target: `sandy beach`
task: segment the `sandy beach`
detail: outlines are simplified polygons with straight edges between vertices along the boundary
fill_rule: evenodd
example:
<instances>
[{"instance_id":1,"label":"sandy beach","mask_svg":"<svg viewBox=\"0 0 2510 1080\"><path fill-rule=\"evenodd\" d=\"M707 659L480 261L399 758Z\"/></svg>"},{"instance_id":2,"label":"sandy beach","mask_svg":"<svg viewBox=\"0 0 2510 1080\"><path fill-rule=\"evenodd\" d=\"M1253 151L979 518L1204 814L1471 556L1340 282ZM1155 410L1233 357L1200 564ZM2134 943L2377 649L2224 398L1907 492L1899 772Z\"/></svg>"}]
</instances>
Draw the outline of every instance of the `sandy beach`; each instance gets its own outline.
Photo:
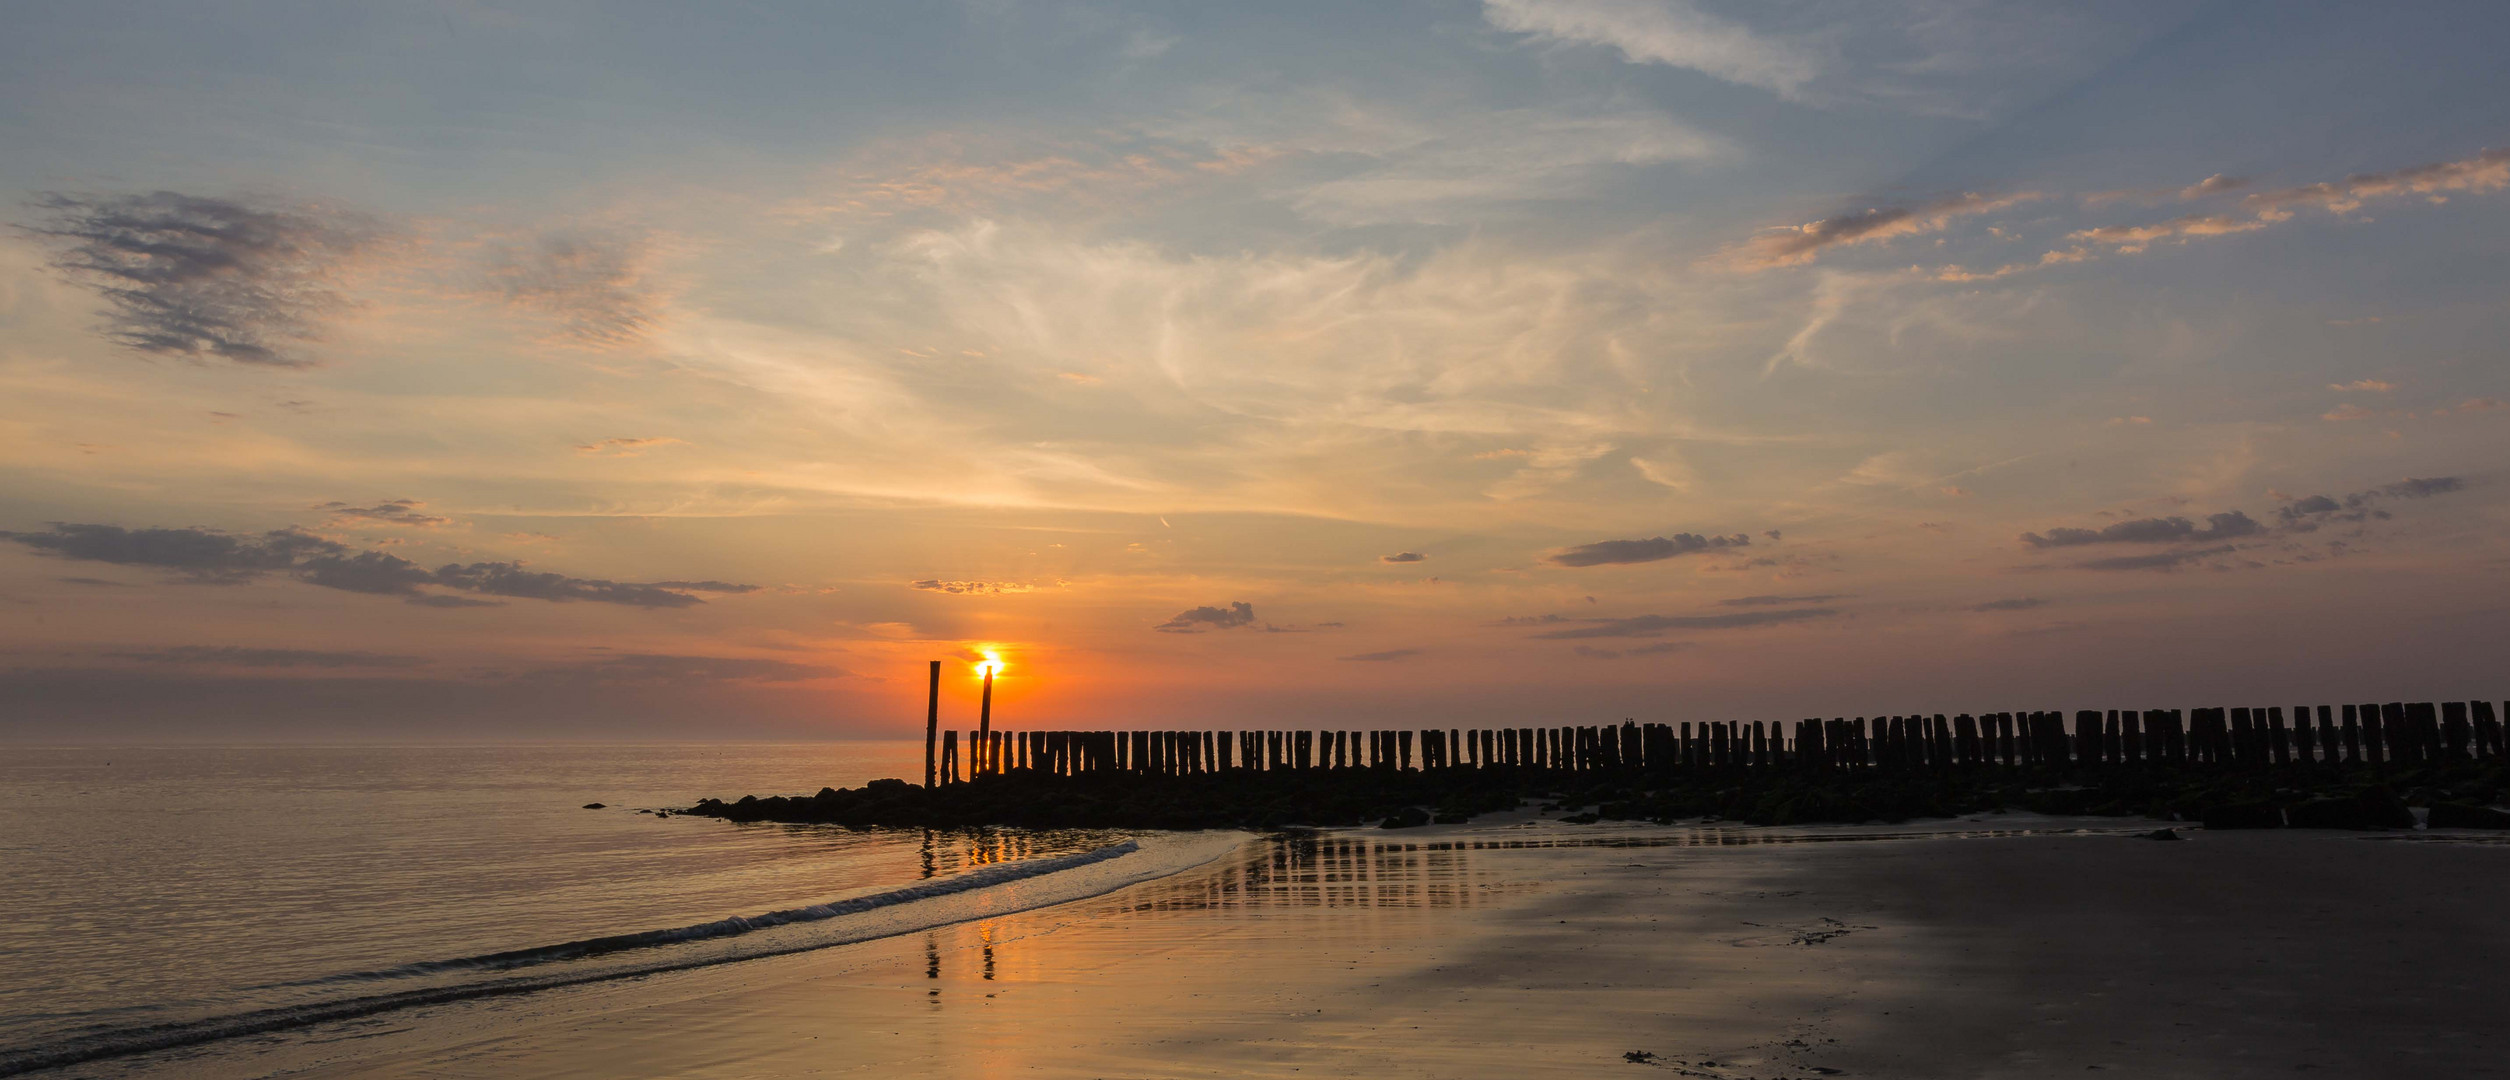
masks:
<instances>
[{"instance_id":1,"label":"sandy beach","mask_svg":"<svg viewBox=\"0 0 2510 1080\"><path fill-rule=\"evenodd\" d=\"M2475 835L2188 831L2179 843L2130 837L2131 822L2001 816L1889 829L1614 828L1539 822L1258 839L1199 869L1077 903L851 946L538 994L395 1013L252 1045L205 1048L146 1062L142 1074L438 1077L761 1076L1400 1076L2015 1077L2102 1072L2182 1077L2501 1075L2505 885L2510 887L2510 847ZM89 1069L128 1075L128 1061Z\"/></svg>"}]
</instances>

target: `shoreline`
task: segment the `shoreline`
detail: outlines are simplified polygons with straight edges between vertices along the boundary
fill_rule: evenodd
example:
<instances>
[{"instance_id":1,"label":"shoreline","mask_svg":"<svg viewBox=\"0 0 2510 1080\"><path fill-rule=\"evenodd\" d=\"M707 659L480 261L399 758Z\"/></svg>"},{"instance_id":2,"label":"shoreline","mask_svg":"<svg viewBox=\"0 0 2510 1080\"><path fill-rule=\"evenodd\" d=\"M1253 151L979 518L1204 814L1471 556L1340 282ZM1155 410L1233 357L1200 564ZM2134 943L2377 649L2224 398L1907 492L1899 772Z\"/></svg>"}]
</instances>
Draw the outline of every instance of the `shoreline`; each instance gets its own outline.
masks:
<instances>
[{"instance_id":1,"label":"shoreline","mask_svg":"<svg viewBox=\"0 0 2510 1080\"><path fill-rule=\"evenodd\" d=\"M2510 846L2298 831L2189 832L2189 843L2150 843L2129 834L2155 822L2011 815L1894 830L1562 825L1531 818L1399 833L1354 829L1255 839L1224 860L1087 900L819 952L511 1000L425 1010L371 1030L345 1028L282 1055L169 1063L197 1076L881 1075L1566 1077L1640 1068L1710 1078L2033 1076L2101 1069L2148 1076L2502 1075L2493 1006L2510 985L2493 958L2510 939L2493 906L2510 882Z\"/></svg>"}]
</instances>

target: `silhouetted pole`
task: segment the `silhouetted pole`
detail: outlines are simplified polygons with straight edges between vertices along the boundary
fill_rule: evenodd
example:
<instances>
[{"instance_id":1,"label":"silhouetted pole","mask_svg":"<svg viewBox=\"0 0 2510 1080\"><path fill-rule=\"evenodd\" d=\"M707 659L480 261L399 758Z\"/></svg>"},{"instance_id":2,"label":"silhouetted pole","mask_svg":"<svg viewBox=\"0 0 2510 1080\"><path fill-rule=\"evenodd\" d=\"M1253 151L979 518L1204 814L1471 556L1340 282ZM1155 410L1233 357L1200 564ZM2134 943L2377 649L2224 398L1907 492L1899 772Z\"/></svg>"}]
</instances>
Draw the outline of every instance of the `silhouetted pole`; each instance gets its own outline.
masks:
<instances>
[{"instance_id":1,"label":"silhouetted pole","mask_svg":"<svg viewBox=\"0 0 2510 1080\"><path fill-rule=\"evenodd\" d=\"M972 773L979 770L988 774L995 770L990 750L990 714L994 675L994 668L988 663L984 668L983 691L980 709L980 722L979 733L975 744L977 757L971 767Z\"/></svg>"},{"instance_id":2,"label":"silhouetted pole","mask_svg":"<svg viewBox=\"0 0 2510 1080\"><path fill-rule=\"evenodd\" d=\"M928 706L926 752L926 766L924 774L924 786L928 789L935 787L936 775L936 753L938 706L938 690L941 677L942 661L936 660L930 662L930 678L928 692Z\"/></svg>"}]
</instances>

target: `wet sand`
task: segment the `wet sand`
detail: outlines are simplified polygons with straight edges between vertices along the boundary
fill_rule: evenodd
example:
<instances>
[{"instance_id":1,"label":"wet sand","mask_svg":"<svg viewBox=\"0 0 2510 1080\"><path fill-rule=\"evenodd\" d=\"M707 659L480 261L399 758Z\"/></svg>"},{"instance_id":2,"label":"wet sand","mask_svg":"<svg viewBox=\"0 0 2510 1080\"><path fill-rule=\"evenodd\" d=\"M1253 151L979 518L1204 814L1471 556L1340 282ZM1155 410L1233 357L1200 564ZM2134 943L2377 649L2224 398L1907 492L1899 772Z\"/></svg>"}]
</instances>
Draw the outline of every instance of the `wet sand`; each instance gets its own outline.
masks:
<instances>
[{"instance_id":1,"label":"wet sand","mask_svg":"<svg viewBox=\"0 0 2510 1080\"><path fill-rule=\"evenodd\" d=\"M2071 833L1820 842L1860 831L1582 827L1551 824L1332 834L1301 842L1259 841L1217 864L1092 900L902 938L611 984L383 1016L255 1047L230 1047L155 1063L169 1075L513 1077L1006 1076L1096 1077L1375 1076L2033 1077L2098 1071L2156 1077L2504 1075L2510 845L2304 832L2190 833L2179 843ZM2002 816L1927 830L2120 829L2122 824Z\"/></svg>"}]
</instances>

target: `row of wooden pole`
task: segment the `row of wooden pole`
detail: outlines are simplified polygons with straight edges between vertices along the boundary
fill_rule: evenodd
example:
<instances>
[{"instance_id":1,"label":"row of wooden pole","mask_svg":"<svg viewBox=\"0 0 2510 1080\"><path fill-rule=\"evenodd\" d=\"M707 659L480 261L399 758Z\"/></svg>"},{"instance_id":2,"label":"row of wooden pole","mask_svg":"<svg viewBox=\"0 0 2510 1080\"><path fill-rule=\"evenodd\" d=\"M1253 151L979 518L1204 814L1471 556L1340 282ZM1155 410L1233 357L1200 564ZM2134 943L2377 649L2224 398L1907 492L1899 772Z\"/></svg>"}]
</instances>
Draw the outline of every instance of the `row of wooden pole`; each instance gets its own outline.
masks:
<instances>
[{"instance_id":1,"label":"row of wooden pole","mask_svg":"<svg viewBox=\"0 0 2510 1080\"><path fill-rule=\"evenodd\" d=\"M1072 776L1105 773L1182 776L1235 771L1474 769L1503 768L1580 772L1639 768L1658 773L1706 769L1893 770L1989 767L2037 768L2146 762L2225 767L2302 763L2416 764L2441 760L2497 758L2505 754L2504 728L2490 701L2294 707L2288 720L2284 707L2106 711L2042 712L1809 719L1793 723L1731 722L1479 729L1194 731L996 731L990 726L990 673L980 726L968 735L964 772L958 730L938 731L938 662L934 664L935 701L928 713L926 786L1012 771Z\"/></svg>"}]
</instances>

